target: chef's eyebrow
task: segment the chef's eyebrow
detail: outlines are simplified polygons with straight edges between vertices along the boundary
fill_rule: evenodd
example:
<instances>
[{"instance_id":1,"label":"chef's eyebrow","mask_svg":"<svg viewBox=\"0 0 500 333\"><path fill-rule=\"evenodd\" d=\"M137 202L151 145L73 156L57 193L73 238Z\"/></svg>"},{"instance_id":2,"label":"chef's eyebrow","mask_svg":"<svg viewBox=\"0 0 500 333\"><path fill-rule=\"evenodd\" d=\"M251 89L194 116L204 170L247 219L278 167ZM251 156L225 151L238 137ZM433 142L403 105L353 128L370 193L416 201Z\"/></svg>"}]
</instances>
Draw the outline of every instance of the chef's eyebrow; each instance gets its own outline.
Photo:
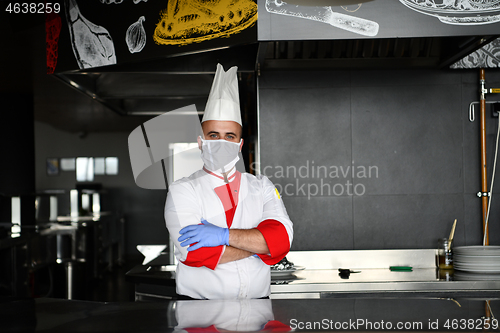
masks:
<instances>
[{"instance_id":1,"label":"chef's eyebrow","mask_svg":"<svg viewBox=\"0 0 500 333\"><path fill-rule=\"evenodd\" d=\"M207 134L207 135L214 134L220 135L220 133L216 131L209 131ZM233 132L226 132L225 135L232 135L236 137L239 137Z\"/></svg>"}]
</instances>

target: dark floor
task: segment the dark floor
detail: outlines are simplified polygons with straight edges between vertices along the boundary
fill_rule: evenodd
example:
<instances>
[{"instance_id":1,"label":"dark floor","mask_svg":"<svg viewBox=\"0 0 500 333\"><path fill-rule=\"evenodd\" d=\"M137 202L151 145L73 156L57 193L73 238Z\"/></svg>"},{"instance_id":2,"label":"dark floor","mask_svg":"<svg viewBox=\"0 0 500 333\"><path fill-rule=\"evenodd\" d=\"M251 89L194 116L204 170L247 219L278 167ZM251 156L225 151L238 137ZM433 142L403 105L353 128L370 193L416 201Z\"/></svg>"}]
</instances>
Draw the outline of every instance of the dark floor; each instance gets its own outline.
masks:
<instances>
[{"instance_id":1,"label":"dark floor","mask_svg":"<svg viewBox=\"0 0 500 333\"><path fill-rule=\"evenodd\" d=\"M137 265L141 265L142 259L141 258L128 258L122 265L114 267L111 271L104 272L102 278L97 280L89 291L86 299L90 301L107 302L121 302L134 301L134 285L126 280L125 273Z\"/></svg>"},{"instance_id":2,"label":"dark floor","mask_svg":"<svg viewBox=\"0 0 500 333\"><path fill-rule=\"evenodd\" d=\"M137 257L125 258L122 263L100 268L98 275L89 270L85 263L73 263L73 278L72 299L101 302L131 302L135 301L134 290L134 285L126 280L126 273L135 266L142 263L143 258ZM31 279L31 294L36 298L40 297L59 298L67 298L67 268L63 265L52 264L38 270L34 273Z\"/></svg>"}]
</instances>

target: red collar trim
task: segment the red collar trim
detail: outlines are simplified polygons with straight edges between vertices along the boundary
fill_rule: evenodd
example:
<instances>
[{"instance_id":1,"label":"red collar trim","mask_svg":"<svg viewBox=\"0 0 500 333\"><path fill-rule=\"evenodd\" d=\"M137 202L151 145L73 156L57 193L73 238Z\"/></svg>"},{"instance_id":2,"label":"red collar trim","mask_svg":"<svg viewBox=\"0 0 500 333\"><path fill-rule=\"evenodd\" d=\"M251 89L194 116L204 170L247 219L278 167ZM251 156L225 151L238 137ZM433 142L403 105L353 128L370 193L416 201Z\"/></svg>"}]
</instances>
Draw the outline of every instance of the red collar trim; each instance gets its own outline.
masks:
<instances>
[{"instance_id":1,"label":"red collar trim","mask_svg":"<svg viewBox=\"0 0 500 333\"><path fill-rule=\"evenodd\" d=\"M214 176L222 180L224 180L224 178L223 177L216 174L205 168L205 167L204 165L203 170L209 174ZM232 180L235 176L237 171L235 169L235 171L232 175L228 177L228 180Z\"/></svg>"}]
</instances>

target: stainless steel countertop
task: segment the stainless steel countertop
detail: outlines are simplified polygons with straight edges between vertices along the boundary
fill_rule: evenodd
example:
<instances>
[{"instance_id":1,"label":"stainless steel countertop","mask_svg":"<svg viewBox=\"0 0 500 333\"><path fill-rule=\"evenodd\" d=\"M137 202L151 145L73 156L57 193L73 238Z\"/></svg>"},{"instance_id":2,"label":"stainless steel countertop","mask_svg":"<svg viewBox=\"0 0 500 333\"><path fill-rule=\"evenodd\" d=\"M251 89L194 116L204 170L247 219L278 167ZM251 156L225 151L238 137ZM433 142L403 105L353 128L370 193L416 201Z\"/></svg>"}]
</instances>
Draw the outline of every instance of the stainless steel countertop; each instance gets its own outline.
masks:
<instances>
[{"instance_id":1,"label":"stainless steel countertop","mask_svg":"<svg viewBox=\"0 0 500 333\"><path fill-rule=\"evenodd\" d=\"M487 275L455 271L440 271L436 269L436 249L418 249L408 250L362 250L328 251L291 251L286 258L297 267L305 267L305 270L299 270L288 276L272 276L271 298L316 298L335 297L340 294L373 293L398 293L402 292L419 293L437 293L488 292L492 294L500 294L500 274L491 274L485 279ZM350 269L360 273L351 273L348 279L344 279L339 276L339 268ZM389 266L407 266L412 267L412 271L390 271Z\"/></svg>"},{"instance_id":2,"label":"stainless steel countertop","mask_svg":"<svg viewBox=\"0 0 500 333\"><path fill-rule=\"evenodd\" d=\"M335 293L395 292L437 292L442 293L476 291L500 292L500 274L496 280L474 280L475 274L460 273L461 277L467 277L462 280L447 280L439 278L439 271L434 268L425 268L400 272L387 269L359 269L360 273L351 273L348 279L341 279L338 270L328 269L305 269L288 276L272 277L271 298L275 299L282 298L315 298L330 297Z\"/></svg>"},{"instance_id":3,"label":"stainless steel countertop","mask_svg":"<svg viewBox=\"0 0 500 333\"><path fill-rule=\"evenodd\" d=\"M272 273L271 282L271 299L297 298L295 299L343 297L347 295L363 295L387 293L394 296L399 293L428 294L462 294L466 295L479 294L486 294L490 297L500 297L500 274L490 274L489 279L485 279L486 275L454 271L438 271L435 266L435 249L418 249L414 250L370 250L338 251L291 251L287 256L288 260L294 263L295 267L305 267L305 269L296 271L292 274L276 276ZM145 266L137 267L127 273L127 277L137 283L159 284L168 285L175 283L175 265L165 265L167 257L164 253ZM339 276L339 268L351 269L360 273L351 273L348 279L344 279ZM390 271L389 266L411 266L413 271Z\"/></svg>"}]
</instances>

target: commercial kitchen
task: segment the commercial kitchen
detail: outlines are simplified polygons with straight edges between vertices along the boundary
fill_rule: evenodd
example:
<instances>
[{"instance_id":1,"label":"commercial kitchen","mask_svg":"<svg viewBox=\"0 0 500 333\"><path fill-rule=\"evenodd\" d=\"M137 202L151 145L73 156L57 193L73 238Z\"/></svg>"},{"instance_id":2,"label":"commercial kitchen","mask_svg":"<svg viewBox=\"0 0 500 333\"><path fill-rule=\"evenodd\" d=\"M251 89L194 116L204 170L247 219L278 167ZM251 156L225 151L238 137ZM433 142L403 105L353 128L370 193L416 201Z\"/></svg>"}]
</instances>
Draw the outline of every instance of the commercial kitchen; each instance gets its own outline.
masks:
<instances>
[{"instance_id":1,"label":"commercial kitchen","mask_svg":"<svg viewBox=\"0 0 500 333\"><path fill-rule=\"evenodd\" d=\"M1 55L0 93L2 97L0 191L0 332L139 332L191 330L220 331L332 331L336 330L435 331L475 330L498 331L500 307L500 215L495 178L500 122L500 2L495 0L429 1L407 0L249 0L225 1L58 0L53 2L1 3L0 25L5 33ZM284 260L272 266L269 299L179 300L176 291L177 258L165 223L164 210L169 184L203 167L196 141L218 63L226 70L236 65L244 144L237 171L266 176L273 184L293 224L293 243Z\"/></svg>"}]
</instances>

